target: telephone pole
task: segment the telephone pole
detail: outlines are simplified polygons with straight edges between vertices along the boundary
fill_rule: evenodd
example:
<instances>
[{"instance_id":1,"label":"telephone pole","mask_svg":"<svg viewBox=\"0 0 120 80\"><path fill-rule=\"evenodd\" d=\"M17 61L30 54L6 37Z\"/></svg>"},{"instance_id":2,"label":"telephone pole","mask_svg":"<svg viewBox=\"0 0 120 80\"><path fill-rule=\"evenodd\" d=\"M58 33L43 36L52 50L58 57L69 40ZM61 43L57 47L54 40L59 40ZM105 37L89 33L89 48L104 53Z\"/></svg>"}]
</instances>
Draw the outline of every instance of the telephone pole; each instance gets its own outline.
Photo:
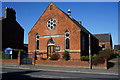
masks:
<instances>
[{"instance_id":1,"label":"telephone pole","mask_svg":"<svg viewBox=\"0 0 120 80\"><path fill-rule=\"evenodd\" d=\"M91 35L89 33L89 68L92 69L92 65L91 52Z\"/></svg>"}]
</instances>

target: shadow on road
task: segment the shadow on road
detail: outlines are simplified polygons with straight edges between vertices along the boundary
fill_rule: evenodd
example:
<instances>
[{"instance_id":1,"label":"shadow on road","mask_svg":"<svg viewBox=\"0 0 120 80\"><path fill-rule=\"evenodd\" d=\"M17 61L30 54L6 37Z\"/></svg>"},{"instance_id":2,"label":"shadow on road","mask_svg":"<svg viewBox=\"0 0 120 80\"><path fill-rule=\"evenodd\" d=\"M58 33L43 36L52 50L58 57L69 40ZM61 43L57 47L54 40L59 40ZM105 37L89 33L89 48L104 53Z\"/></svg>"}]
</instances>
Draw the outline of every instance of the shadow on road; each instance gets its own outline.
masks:
<instances>
[{"instance_id":1,"label":"shadow on road","mask_svg":"<svg viewBox=\"0 0 120 80\"><path fill-rule=\"evenodd\" d=\"M40 72L38 71L31 71L27 70L29 71L16 72L12 72L4 73L2 75L2 80L25 80L23 79L28 80L32 80L30 79L35 80L61 80L59 79L52 79L44 78L40 78L32 77L28 75L24 75L27 74L35 72Z\"/></svg>"},{"instance_id":2,"label":"shadow on road","mask_svg":"<svg viewBox=\"0 0 120 80\"><path fill-rule=\"evenodd\" d=\"M40 77L42 78L38 77L33 77L30 75L25 75L28 74L39 72L44 72L40 70L39 71L25 70L27 71L13 72L3 73L2 76L2 80L120 80L116 78L117 79L113 78L97 78L99 79L93 78L95 79L91 78L47 78L47 75L45 79L45 76L44 78ZM35 75L35 74L34 73L34 75ZM41 74L40 73L40 75L41 75Z\"/></svg>"},{"instance_id":3,"label":"shadow on road","mask_svg":"<svg viewBox=\"0 0 120 80\"><path fill-rule=\"evenodd\" d=\"M107 66L108 64L107 69L114 67L115 63L111 62L108 62L107 64Z\"/></svg>"}]
</instances>

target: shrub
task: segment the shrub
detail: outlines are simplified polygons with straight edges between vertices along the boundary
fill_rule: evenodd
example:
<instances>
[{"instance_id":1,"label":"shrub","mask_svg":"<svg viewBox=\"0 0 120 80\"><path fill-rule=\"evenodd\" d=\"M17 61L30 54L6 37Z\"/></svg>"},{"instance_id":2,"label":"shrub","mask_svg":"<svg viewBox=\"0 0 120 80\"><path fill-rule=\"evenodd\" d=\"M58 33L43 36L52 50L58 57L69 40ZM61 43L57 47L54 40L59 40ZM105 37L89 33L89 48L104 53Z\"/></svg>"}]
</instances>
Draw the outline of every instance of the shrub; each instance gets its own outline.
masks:
<instances>
[{"instance_id":1,"label":"shrub","mask_svg":"<svg viewBox=\"0 0 120 80\"><path fill-rule=\"evenodd\" d=\"M96 65L101 64L103 64L105 61L104 57L102 57L98 55L96 57L92 58L92 64Z\"/></svg>"},{"instance_id":2,"label":"shrub","mask_svg":"<svg viewBox=\"0 0 120 80\"><path fill-rule=\"evenodd\" d=\"M119 54L115 54L111 53L110 56L109 60L117 57L118 55Z\"/></svg>"},{"instance_id":3,"label":"shrub","mask_svg":"<svg viewBox=\"0 0 120 80\"><path fill-rule=\"evenodd\" d=\"M104 57L100 57L102 56L95 54L91 57L92 59L92 63L95 65L101 64L105 62L105 61ZM81 61L89 61L89 56L81 56Z\"/></svg>"},{"instance_id":4,"label":"shrub","mask_svg":"<svg viewBox=\"0 0 120 80\"><path fill-rule=\"evenodd\" d=\"M47 59L52 60L58 60L60 57L61 56L57 53L52 53L52 55Z\"/></svg>"},{"instance_id":5,"label":"shrub","mask_svg":"<svg viewBox=\"0 0 120 80\"><path fill-rule=\"evenodd\" d=\"M92 57L93 60L95 58L99 55L96 54L95 53Z\"/></svg>"},{"instance_id":6,"label":"shrub","mask_svg":"<svg viewBox=\"0 0 120 80\"><path fill-rule=\"evenodd\" d=\"M110 49L107 49L99 51L99 56L103 57L108 60L114 58L113 54L114 56L114 52Z\"/></svg>"},{"instance_id":7,"label":"shrub","mask_svg":"<svg viewBox=\"0 0 120 80\"><path fill-rule=\"evenodd\" d=\"M110 49L107 49L99 51L99 54L95 56L95 54L92 58L92 62L94 65L103 64L105 61L106 58L108 60L113 58L116 57L112 55L114 55L112 50Z\"/></svg>"},{"instance_id":8,"label":"shrub","mask_svg":"<svg viewBox=\"0 0 120 80\"><path fill-rule=\"evenodd\" d=\"M4 52L0 52L1 56L2 54L2 59L11 59L11 55L5 54Z\"/></svg>"},{"instance_id":9,"label":"shrub","mask_svg":"<svg viewBox=\"0 0 120 80\"><path fill-rule=\"evenodd\" d=\"M41 60L47 60L47 58L41 58Z\"/></svg>"},{"instance_id":10,"label":"shrub","mask_svg":"<svg viewBox=\"0 0 120 80\"><path fill-rule=\"evenodd\" d=\"M89 56L81 56L81 61L89 61Z\"/></svg>"},{"instance_id":11,"label":"shrub","mask_svg":"<svg viewBox=\"0 0 120 80\"><path fill-rule=\"evenodd\" d=\"M68 60L70 59L70 56L68 52L66 51L61 55L63 55L62 58L67 61Z\"/></svg>"}]
</instances>

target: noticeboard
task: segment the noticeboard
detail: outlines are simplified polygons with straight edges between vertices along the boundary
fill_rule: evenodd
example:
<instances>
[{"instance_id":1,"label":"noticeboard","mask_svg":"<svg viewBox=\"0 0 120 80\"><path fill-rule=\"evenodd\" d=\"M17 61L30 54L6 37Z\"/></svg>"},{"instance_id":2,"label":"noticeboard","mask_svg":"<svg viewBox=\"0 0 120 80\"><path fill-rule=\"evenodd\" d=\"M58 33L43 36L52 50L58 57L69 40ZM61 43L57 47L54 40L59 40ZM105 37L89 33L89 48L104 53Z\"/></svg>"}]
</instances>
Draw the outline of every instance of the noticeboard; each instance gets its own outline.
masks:
<instances>
[{"instance_id":1,"label":"noticeboard","mask_svg":"<svg viewBox=\"0 0 120 80\"><path fill-rule=\"evenodd\" d=\"M55 49L56 51L60 51L60 46L56 46Z\"/></svg>"},{"instance_id":2,"label":"noticeboard","mask_svg":"<svg viewBox=\"0 0 120 80\"><path fill-rule=\"evenodd\" d=\"M14 49L10 48L6 48L5 50L5 54L12 55L12 50Z\"/></svg>"}]
</instances>

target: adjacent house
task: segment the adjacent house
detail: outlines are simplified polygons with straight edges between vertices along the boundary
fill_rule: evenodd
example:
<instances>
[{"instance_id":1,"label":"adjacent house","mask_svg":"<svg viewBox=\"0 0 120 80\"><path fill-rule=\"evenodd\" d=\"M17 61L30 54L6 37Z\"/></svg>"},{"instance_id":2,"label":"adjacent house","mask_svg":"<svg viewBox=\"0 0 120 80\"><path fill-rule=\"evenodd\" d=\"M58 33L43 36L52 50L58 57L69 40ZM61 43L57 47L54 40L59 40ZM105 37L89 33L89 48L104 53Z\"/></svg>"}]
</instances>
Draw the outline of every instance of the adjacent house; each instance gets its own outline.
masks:
<instances>
[{"instance_id":1,"label":"adjacent house","mask_svg":"<svg viewBox=\"0 0 120 80\"><path fill-rule=\"evenodd\" d=\"M24 34L24 30L21 26L16 20L16 14L15 10L11 9L13 8L7 7L6 6L5 11L4 17L1 18L0 23L2 23L2 50L4 50L4 49L9 47L15 49L22 49L23 47Z\"/></svg>"},{"instance_id":2,"label":"adjacent house","mask_svg":"<svg viewBox=\"0 0 120 80\"><path fill-rule=\"evenodd\" d=\"M112 40L111 33L106 33L102 34L94 34L95 37L99 40L99 44L100 50L108 49L112 49Z\"/></svg>"}]
</instances>

